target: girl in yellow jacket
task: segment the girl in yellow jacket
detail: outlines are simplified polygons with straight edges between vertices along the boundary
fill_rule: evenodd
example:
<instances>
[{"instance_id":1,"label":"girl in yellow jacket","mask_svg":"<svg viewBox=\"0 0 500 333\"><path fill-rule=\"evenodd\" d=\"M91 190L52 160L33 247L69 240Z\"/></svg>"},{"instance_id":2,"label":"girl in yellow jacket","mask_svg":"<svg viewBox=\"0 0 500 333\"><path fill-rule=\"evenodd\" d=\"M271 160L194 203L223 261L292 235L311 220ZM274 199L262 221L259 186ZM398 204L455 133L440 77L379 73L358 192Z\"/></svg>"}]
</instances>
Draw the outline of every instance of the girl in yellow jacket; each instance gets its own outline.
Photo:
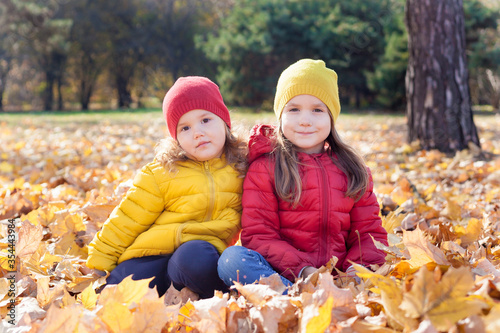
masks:
<instances>
[{"instance_id":1,"label":"girl in yellow jacket","mask_svg":"<svg viewBox=\"0 0 500 333\"><path fill-rule=\"evenodd\" d=\"M142 168L135 177L133 185L89 245L88 268L111 272L107 279L107 284L116 284L131 274L134 280L153 278L149 287L156 287L161 297L172 283L178 290L187 287L204 298L213 296L215 290L226 290L225 284L219 279L217 272L217 260L224 249L236 241L240 228L242 182L246 167L246 143L231 132L230 116L221 96L218 86L207 78L193 76L178 79L165 96L163 103L163 112L170 136L159 144L155 160Z\"/></svg>"}]
</instances>

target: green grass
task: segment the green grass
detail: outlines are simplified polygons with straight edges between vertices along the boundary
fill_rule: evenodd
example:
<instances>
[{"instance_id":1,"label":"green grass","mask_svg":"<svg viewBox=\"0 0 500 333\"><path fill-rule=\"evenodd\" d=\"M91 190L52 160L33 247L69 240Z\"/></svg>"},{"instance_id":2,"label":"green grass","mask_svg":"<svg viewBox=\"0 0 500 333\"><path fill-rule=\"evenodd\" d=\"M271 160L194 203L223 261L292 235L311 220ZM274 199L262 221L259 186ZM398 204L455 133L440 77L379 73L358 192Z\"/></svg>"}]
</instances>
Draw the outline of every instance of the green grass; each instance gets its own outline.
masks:
<instances>
[{"instance_id":1,"label":"green grass","mask_svg":"<svg viewBox=\"0 0 500 333\"><path fill-rule=\"evenodd\" d=\"M49 123L58 126L70 123L83 123L87 124L108 123L119 123L123 124L127 123L159 121L164 121L161 109L143 109L131 110L123 110L81 111L49 111L6 113L0 114L0 123L4 123L9 126L35 126L42 123ZM232 120L236 122L240 122L247 125L257 123L275 123L275 114L271 111L263 112L255 112L253 108L247 107L230 107ZM403 113L387 113L376 111L373 112L367 111L356 112L348 109L342 111L341 118L354 120L358 117L363 117L368 116L376 118L399 117L403 117Z\"/></svg>"},{"instance_id":2,"label":"green grass","mask_svg":"<svg viewBox=\"0 0 500 333\"><path fill-rule=\"evenodd\" d=\"M94 124L101 123L116 123L120 124L164 121L161 109L130 109L128 110L111 110L89 111L85 112L81 111L49 111L0 113L0 124L5 124L8 126L35 126L42 123L47 123L59 126L70 123ZM229 107L231 113L231 117L234 122L240 122L246 125L251 125L257 123L275 123L275 116L272 111L260 112L255 112L255 109L248 107ZM343 108L340 116L339 121L344 121L351 122L361 118L372 118L374 122L392 118L404 118L404 112L386 112L382 110L364 110L360 111L347 108ZM494 115L494 113L475 112L474 119Z\"/></svg>"},{"instance_id":3,"label":"green grass","mask_svg":"<svg viewBox=\"0 0 500 333\"><path fill-rule=\"evenodd\" d=\"M92 123L110 122L121 123L126 123L140 121L149 121L162 116L161 110L157 109L143 109L139 110L115 110L93 111L84 112L82 111L61 111L39 112L30 112L8 113L0 115L0 122L5 122L11 125L36 125L42 122L61 125L73 122Z\"/></svg>"}]
</instances>

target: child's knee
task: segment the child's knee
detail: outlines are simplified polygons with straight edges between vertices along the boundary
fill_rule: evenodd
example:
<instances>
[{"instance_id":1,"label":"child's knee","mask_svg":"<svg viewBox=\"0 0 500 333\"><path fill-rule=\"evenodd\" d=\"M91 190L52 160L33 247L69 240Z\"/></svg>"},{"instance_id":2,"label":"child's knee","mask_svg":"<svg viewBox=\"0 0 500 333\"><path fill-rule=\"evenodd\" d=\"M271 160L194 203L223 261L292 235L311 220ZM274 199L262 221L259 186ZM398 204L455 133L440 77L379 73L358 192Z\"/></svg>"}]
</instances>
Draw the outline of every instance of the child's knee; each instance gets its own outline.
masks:
<instances>
[{"instance_id":1,"label":"child's knee","mask_svg":"<svg viewBox=\"0 0 500 333\"><path fill-rule=\"evenodd\" d=\"M221 267L225 267L227 266L241 263L243 258L244 259L247 255L248 249L245 248L241 246L231 246L226 249L221 255L218 261L218 266Z\"/></svg>"},{"instance_id":2,"label":"child's knee","mask_svg":"<svg viewBox=\"0 0 500 333\"><path fill-rule=\"evenodd\" d=\"M179 281L187 277L190 279L195 279L198 277L217 276L217 264L219 257L219 255L215 247L210 243L203 241L190 241L180 246L174 253L168 265L168 271L173 281Z\"/></svg>"}]
</instances>

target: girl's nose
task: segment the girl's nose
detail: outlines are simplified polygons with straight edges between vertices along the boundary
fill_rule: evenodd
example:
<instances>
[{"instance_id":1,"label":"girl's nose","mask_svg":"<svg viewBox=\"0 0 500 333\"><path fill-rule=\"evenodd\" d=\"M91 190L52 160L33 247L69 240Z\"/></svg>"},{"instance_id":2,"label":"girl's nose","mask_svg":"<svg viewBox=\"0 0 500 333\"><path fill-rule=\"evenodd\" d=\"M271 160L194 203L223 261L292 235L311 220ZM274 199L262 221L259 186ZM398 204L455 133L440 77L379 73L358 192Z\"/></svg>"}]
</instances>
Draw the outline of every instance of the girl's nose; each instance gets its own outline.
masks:
<instances>
[{"instance_id":1,"label":"girl's nose","mask_svg":"<svg viewBox=\"0 0 500 333\"><path fill-rule=\"evenodd\" d=\"M194 132L194 137L197 138L203 135L204 135L204 134L200 126L196 126L194 129L193 134Z\"/></svg>"},{"instance_id":2,"label":"girl's nose","mask_svg":"<svg viewBox=\"0 0 500 333\"><path fill-rule=\"evenodd\" d=\"M306 113L302 113L299 119L299 124L302 126L311 126L311 120L308 114Z\"/></svg>"}]
</instances>

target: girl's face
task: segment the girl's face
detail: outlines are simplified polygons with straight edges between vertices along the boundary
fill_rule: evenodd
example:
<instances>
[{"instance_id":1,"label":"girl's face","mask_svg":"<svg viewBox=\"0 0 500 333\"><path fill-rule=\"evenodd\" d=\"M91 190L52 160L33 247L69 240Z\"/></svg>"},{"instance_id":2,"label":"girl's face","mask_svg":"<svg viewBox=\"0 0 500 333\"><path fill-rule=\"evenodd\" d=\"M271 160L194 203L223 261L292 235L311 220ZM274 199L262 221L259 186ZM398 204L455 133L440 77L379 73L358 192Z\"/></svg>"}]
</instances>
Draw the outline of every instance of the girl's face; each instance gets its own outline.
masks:
<instances>
[{"instance_id":1,"label":"girl's face","mask_svg":"<svg viewBox=\"0 0 500 333\"><path fill-rule=\"evenodd\" d=\"M283 111L281 119L281 125L284 136L294 144L298 150L310 154L323 152L325 141L330 134L331 130L331 120L330 113L326 105L319 99L311 95L297 95L286 104Z\"/></svg>"},{"instance_id":2,"label":"girl's face","mask_svg":"<svg viewBox=\"0 0 500 333\"><path fill-rule=\"evenodd\" d=\"M191 110L180 117L177 127L177 139L180 146L186 153L189 158L196 161L207 161L221 156L225 144L226 136L226 130L224 121L216 115L206 110Z\"/></svg>"}]
</instances>

